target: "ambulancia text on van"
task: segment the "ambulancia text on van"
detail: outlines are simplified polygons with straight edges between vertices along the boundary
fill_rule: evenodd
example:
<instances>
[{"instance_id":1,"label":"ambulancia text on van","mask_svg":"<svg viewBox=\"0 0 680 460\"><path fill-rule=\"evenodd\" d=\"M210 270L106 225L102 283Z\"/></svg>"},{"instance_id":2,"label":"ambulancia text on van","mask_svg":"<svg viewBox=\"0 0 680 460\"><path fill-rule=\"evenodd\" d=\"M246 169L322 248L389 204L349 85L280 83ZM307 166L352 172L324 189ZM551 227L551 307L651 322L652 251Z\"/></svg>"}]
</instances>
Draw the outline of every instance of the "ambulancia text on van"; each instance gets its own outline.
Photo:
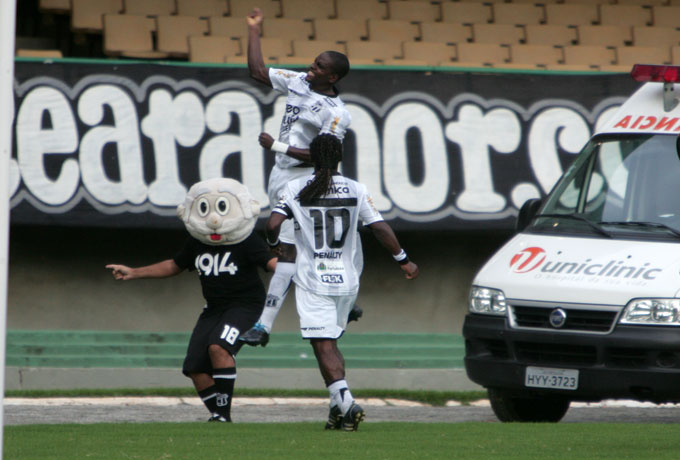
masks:
<instances>
[{"instance_id":1,"label":"ambulancia text on van","mask_svg":"<svg viewBox=\"0 0 680 460\"><path fill-rule=\"evenodd\" d=\"M545 199L525 202L518 216L518 233L492 256L474 279L463 329L466 346L465 366L469 379L487 388L494 413L502 421L560 421L573 401L597 401L613 398L658 402L680 402L680 154L679 150L680 108L675 91L680 89L680 67L668 66L635 65L631 76L645 84L630 97L604 126L600 127Z\"/></svg>"}]
</instances>

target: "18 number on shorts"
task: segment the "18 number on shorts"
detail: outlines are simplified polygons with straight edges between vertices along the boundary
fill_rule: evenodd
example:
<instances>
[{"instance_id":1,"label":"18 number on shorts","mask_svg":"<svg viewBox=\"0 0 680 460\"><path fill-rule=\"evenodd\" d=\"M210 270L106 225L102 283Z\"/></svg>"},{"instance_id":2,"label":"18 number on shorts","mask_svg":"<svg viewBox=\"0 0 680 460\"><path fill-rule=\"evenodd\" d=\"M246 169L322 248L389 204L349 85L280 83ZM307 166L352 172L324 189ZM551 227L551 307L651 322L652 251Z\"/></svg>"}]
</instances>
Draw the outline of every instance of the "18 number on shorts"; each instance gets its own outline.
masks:
<instances>
[{"instance_id":1,"label":"18 number on shorts","mask_svg":"<svg viewBox=\"0 0 680 460\"><path fill-rule=\"evenodd\" d=\"M220 337L231 345L235 344L236 340L240 334L240 330L236 328L229 325L224 325L224 329Z\"/></svg>"}]
</instances>

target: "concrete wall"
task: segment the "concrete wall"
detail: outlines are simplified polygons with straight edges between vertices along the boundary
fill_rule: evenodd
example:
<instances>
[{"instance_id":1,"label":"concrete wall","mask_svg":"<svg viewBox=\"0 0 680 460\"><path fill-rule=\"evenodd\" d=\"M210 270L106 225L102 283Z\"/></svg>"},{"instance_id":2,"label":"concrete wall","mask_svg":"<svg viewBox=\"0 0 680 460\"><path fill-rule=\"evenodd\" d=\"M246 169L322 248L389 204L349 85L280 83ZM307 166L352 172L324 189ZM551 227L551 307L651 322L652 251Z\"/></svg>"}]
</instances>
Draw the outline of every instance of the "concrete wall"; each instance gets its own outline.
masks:
<instances>
[{"instance_id":1,"label":"concrete wall","mask_svg":"<svg viewBox=\"0 0 680 460\"><path fill-rule=\"evenodd\" d=\"M106 263L122 263L133 266L144 265L171 257L187 236L183 230L150 230L13 226L11 230L8 302L8 329L49 329L187 331L191 329L203 305L199 282L195 272L185 272L171 279L116 282L105 267ZM352 331L460 333L469 286L475 272L511 234L486 232L398 233L398 237L412 259L421 267L421 277L414 281L405 281L397 265L369 233L362 233L366 263L358 302L366 312L360 322L352 324ZM293 293L290 294L275 326L275 331L297 331L297 322Z\"/></svg>"}]
</instances>

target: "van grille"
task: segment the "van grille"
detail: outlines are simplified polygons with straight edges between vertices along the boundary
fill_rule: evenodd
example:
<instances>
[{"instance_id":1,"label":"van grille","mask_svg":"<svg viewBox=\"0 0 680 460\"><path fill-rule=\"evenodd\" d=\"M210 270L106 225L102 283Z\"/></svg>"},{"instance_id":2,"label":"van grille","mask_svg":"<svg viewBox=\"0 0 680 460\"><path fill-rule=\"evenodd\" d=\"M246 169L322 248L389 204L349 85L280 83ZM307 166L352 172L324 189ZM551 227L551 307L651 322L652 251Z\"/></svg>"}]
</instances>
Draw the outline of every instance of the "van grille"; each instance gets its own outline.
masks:
<instances>
[{"instance_id":1,"label":"van grille","mask_svg":"<svg viewBox=\"0 0 680 460\"><path fill-rule=\"evenodd\" d=\"M559 329L552 326L549 321L550 314L558 307L512 306L516 327L537 328L555 331L562 330L606 333L612 329L617 313L616 311L611 311L591 309L577 309L565 307L561 307L566 313L566 323Z\"/></svg>"},{"instance_id":2,"label":"van grille","mask_svg":"<svg viewBox=\"0 0 680 460\"><path fill-rule=\"evenodd\" d=\"M529 342L516 342L515 347L516 355L519 360L539 364L546 364L557 365L561 364L580 365L591 365L597 363L597 349L593 346L585 346L561 344L533 343Z\"/></svg>"}]
</instances>

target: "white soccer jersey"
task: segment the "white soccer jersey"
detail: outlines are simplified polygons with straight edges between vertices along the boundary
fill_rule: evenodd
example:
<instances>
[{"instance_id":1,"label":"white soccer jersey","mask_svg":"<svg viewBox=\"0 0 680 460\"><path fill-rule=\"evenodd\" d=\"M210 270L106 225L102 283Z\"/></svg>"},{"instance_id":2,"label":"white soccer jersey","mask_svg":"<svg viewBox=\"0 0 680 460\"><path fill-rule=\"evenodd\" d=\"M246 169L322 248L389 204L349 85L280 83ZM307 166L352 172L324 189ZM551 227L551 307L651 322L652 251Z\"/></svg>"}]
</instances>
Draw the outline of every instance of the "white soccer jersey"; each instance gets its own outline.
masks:
<instances>
[{"instance_id":1,"label":"white soccer jersey","mask_svg":"<svg viewBox=\"0 0 680 460\"><path fill-rule=\"evenodd\" d=\"M342 140L351 121L351 117L340 97L333 97L312 91L309 84L305 79L307 72L295 72L281 69L269 68L269 77L273 87L276 91L287 95L285 113L282 119L278 140L294 147L304 149L308 148L313 138L319 134L330 133ZM275 159L277 165L281 168L290 168L303 162L277 151Z\"/></svg>"},{"instance_id":2,"label":"white soccer jersey","mask_svg":"<svg viewBox=\"0 0 680 460\"><path fill-rule=\"evenodd\" d=\"M362 184L337 174L333 178L333 183L325 196L308 203L301 203L295 198L313 176L292 181L284 189L284 195L274 211L296 220L295 241L297 251L295 283L307 290L322 295L356 295L359 288L359 279L362 267L356 265L361 258L357 251L361 251L360 237L357 231L359 219L365 225L384 220L374 206L366 187Z\"/></svg>"}]
</instances>

